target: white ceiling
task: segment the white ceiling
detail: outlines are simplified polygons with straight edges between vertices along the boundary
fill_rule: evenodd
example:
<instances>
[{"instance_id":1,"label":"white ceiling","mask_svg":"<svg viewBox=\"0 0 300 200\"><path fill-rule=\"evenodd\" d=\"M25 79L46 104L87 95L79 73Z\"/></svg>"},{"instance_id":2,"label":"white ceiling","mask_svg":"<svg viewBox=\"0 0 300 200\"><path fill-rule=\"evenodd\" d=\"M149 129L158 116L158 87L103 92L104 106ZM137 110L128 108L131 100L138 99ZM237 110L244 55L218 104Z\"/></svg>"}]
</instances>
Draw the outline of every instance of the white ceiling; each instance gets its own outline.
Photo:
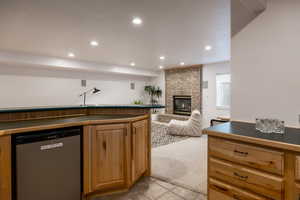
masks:
<instances>
[{"instance_id":1,"label":"white ceiling","mask_svg":"<svg viewBox=\"0 0 300 200\"><path fill-rule=\"evenodd\" d=\"M40 55L62 57L67 57L68 52L75 52L75 60L80 60L114 64L127 67L133 60L137 67L157 70L159 65L167 67L178 66L181 61L188 65L223 61L229 59L230 55L230 0L25 0L0 0L0 49L4 50L17 51ZM143 25L138 27L132 26L131 21L134 16L140 16L143 20ZM100 45L94 48L89 45L90 40L98 40ZM214 48L210 51L204 50L205 45L210 45ZM160 54L166 56L166 60L162 63L159 59Z\"/></svg>"}]
</instances>

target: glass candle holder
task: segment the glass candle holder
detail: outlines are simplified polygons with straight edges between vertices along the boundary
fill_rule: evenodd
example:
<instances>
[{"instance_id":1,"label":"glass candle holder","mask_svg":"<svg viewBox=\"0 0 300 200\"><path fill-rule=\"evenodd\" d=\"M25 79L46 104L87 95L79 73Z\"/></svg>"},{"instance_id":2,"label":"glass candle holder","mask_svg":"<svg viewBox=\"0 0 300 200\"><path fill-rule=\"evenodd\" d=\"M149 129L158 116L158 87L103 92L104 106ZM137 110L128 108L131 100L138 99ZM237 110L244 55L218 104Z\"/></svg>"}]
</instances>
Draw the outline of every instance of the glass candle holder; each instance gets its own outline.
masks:
<instances>
[{"instance_id":1,"label":"glass candle holder","mask_svg":"<svg viewBox=\"0 0 300 200\"><path fill-rule=\"evenodd\" d=\"M275 133L284 134L285 129L284 122L284 121L276 119L266 118L258 118L254 121L256 121L256 126L255 124L256 130L257 130L263 133Z\"/></svg>"}]
</instances>

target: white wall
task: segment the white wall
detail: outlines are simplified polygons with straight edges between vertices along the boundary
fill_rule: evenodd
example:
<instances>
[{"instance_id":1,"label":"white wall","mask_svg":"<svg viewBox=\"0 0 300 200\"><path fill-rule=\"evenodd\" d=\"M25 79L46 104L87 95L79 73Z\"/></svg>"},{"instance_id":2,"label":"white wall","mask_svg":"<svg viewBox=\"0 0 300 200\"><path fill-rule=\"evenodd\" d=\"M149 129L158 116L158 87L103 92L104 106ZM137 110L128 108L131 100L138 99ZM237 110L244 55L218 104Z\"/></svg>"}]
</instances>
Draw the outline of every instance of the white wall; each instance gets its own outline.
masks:
<instances>
[{"instance_id":1,"label":"white wall","mask_svg":"<svg viewBox=\"0 0 300 200\"><path fill-rule=\"evenodd\" d=\"M269 0L266 11L263 13L232 39L232 59L231 63L232 81L232 105L231 116L233 120L238 120L254 122L255 117L273 117L285 120L287 125L299 127L298 118L300 111L300 66L299 55L300 39L299 35L300 31L300 0Z\"/></svg>"},{"instance_id":2,"label":"white wall","mask_svg":"<svg viewBox=\"0 0 300 200\"><path fill-rule=\"evenodd\" d=\"M67 105L82 104L82 99L78 95L84 91L94 87L101 89L100 93L87 97L87 103L92 104L129 104L138 99L144 100L144 87L149 80L148 78L133 77L121 75L113 75L103 74L71 72L47 70L42 70L26 68L27 70L15 68L12 69L0 66L0 92L1 90L0 104L0 108L9 107L36 106L63 105ZM81 87L81 79L87 79L87 87ZM135 82L135 90L130 90L130 83Z\"/></svg>"},{"instance_id":3,"label":"white wall","mask_svg":"<svg viewBox=\"0 0 300 200\"><path fill-rule=\"evenodd\" d=\"M208 87L207 89L203 89L202 95L202 103L203 127L209 127L210 125L210 120L217 117L218 116L224 116L229 117L230 115L230 110L218 109L216 106L216 75L219 74L226 74L230 73L230 62L224 62L220 63L212 64L207 64L203 66L203 81L208 81Z\"/></svg>"}]
</instances>

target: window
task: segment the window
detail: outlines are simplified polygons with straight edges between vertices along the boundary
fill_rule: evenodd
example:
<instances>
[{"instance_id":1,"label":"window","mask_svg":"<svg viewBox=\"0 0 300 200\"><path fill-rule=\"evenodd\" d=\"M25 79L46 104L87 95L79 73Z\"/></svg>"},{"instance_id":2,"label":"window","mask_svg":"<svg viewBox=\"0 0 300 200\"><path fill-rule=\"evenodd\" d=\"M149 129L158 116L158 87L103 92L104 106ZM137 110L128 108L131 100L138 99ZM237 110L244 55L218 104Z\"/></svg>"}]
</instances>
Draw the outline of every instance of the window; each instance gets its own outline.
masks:
<instances>
[{"instance_id":1,"label":"window","mask_svg":"<svg viewBox=\"0 0 300 200\"><path fill-rule=\"evenodd\" d=\"M230 109L230 105L231 89L231 75L229 74L217 74L216 77L216 105L217 109Z\"/></svg>"}]
</instances>

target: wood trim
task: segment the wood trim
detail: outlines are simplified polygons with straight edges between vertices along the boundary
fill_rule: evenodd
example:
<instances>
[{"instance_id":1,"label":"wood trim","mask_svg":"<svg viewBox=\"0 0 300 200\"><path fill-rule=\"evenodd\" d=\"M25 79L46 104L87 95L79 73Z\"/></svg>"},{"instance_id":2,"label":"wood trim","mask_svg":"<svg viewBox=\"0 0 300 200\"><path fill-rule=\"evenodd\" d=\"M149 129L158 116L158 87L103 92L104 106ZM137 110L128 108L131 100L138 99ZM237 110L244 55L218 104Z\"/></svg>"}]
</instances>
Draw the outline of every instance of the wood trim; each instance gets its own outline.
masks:
<instances>
[{"instance_id":1,"label":"wood trim","mask_svg":"<svg viewBox=\"0 0 300 200\"><path fill-rule=\"evenodd\" d=\"M203 130L203 133L208 135L211 136L227 139L232 140L241 141L247 143L251 143L255 145L259 145L269 147L286 150L298 152L300 152L300 145L291 144L274 141L266 139L255 138L253 137L242 136L234 134L218 132L209 130Z\"/></svg>"},{"instance_id":2,"label":"wood trim","mask_svg":"<svg viewBox=\"0 0 300 200\"><path fill-rule=\"evenodd\" d=\"M147 125L148 133L148 166L147 170L145 174L145 176L151 176L152 170L152 163L151 165L152 161L151 158L152 158L151 154L152 150L152 146L151 142L152 140L151 135L152 137L151 120L151 112L149 112L148 117Z\"/></svg>"},{"instance_id":3,"label":"wood trim","mask_svg":"<svg viewBox=\"0 0 300 200\"><path fill-rule=\"evenodd\" d=\"M285 190L284 199L287 200L295 200L296 198L295 178L295 164L296 166L295 156L296 155L291 152L286 152L285 155L285 169L284 174L285 186Z\"/></svg>"},{"instance_id":4,"label":"wood trim","mask_svg":"<svg viewBox=\"0 0 300 200\"><path fill-rule=\"evenodd\" d=\"M92 192L91 183L91 159L91 138L93 126L84 126L83 133L83 194L85 195L91 192Z\"/></svg>"},{"instance_id":5,"label":"wood trim","mask_svg":"<svg viewBox=\"0 0 300 200\"><path fill-rule=\"evenodd\" d=\"M91 115L108 114L132 114L136 115L139 114L141 115L146 114L148 113L150 109L148 108L94 108L92 109L88 109L87 115Z\"/></svg>"},{"instance_id":6,"label":"wood trim","mask_svg":"<svg viewBox=\"0 0 300 200\"><path fill-rule=\"evenodd\" d=\"M34 126L30 127L13 129L3 130L0 131L0 136L9 135L19 133L36 131L53 129L60 128L76 126L96 125L107 124L123 123L127 123L137 121L148 118L148 115L145 115L141 116L126 118L118 119L98 120L90 120L79 122L71 122L59 124L55 124L38 126Z\"/></svg>"},{"instance_id":7,"label":"wood trim","mask_svg":"<svg viewBox=\"0 0 300 200\"><path fill-rule=\"evenodd\" d=\"M28 120L49 119L59 118L70 117L75 117L88 115L105 114L128 114L139 115L148 114L148 113L151 108L90 108L64 109L62 108L61 110L57 109L56 110L40 111L30 111L18 112L4 113L0 113L0 122L26 121Z\"/></svg>"},{"instance_id":8,"label":"wood trim","mask_svg":"<svg viewBox=\"0 0 300 200\"><path fill-rule=\"evenodd\" d=\"M295 163L296 161L295 175L295 179L298 181L300 181L300 156L298 155L297 154L295 159L296 159Z\"/></svg>"},{"instance_id":9,"label":"wood trim","mask_svg":"<svg viewBox=\"0 0 300 200\"><path fill-rule=\"evenodd\" d=\"M211 177L210 172L211 168L210 170L210 165L209 158L210 160L209 150L210 138L212 137L208 137L207 144L207 155L208 153L207 157L207 161L206 159L207 165L207 200L212 200L210 197L210 189L209 187L211 183L210 182L210 175Z\"/></svg>"},{"instance_id":10,"label":"wood trim","mask_svg":"<svg viewBox=\"0 0 300 200\"><path fill-rule=\"evenodd\" d=\"M11 138L10 136L6 136L4 137L0 137L0 199L3 200L11 200L12 198L12 191L11 184L12 186L11 173Z\"/></svg>"},{"instance_id":11,"label":"wood trim","mask_svg":"<svg viewBox=\"0 0 300 200\"><path fill-rule=\"evenodd\" d=\"M127 192L130 190L126 188L127 189L121 189L110 191L112 190L105 191L100 193L96 191L96 192L89 193L87 196L84 196L85 199L82 200L91 200L98 197L102 197L104 196L117 194Z\"/></svg>"},{"instance_id":12,"label":"wood trim","mask_svg":"<svg viewBox=\"0 0 300 200\"><path fill-rule=\"evenodd\" d=\"M74 117L83 116L87 114L87 109L83 108L81 109L68 109L62 110L42 111L21 112L11 113L0 113L0 122L4 122L23 121L31 120L44 119L50 119L68 117Z\"/></svg>"}]
</instances>

